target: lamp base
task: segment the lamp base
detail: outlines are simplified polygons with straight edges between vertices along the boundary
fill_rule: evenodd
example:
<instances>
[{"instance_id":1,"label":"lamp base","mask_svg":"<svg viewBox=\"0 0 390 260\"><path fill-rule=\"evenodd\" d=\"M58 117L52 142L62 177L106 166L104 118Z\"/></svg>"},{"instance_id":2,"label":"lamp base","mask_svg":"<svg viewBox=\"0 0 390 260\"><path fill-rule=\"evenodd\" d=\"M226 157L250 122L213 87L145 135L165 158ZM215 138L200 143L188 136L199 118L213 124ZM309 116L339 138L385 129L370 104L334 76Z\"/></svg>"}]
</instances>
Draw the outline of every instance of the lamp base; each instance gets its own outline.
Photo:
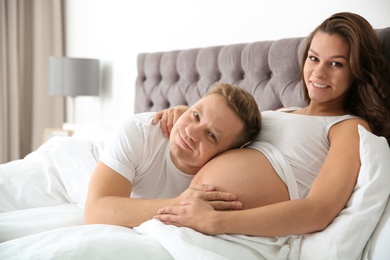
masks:
<instances>
[{"instance_id":1,"label":"lamp base","mask_svg":"<svg viewBox=\"0 0 390 260\"><path fill-rule=\"evenodd\" d=\"M67 109L67 117L66 115L67 122L65 123L69 123L74 124L76 121L76 96L68 96L67 99L67 105L69 105L69 107Z\"/></svg>"}]
</instances>

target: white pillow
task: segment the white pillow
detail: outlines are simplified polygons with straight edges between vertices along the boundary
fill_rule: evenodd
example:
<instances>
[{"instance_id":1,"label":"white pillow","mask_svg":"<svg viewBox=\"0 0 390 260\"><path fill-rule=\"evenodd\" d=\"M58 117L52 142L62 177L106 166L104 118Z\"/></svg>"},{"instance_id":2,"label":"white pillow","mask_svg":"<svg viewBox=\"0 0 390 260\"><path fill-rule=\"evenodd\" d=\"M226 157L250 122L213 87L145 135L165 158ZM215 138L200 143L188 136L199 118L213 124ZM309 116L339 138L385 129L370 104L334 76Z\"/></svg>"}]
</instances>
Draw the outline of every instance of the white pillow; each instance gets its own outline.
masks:
<instances>
[{"instance_id":1,"label":"white pillow","mask_svg":"<svg viewBox=\"0 0 390 260\"><path fill-rule=\"evenodd\" d=\"M377 136L369 132L363 127L359 125L358 129L360 137L360 148L361 168L355 189L351 197L346 206L328 227L323 231L305 235L302 241L301 250L301 259L357 259L361 257L364 248L382 215L388 199L390 191L390 150L387 142L385 138Z\"/></svg>"},{"instance_id":2,"label":"white pillow","mask_svg":"<svg viewBox=\"0 0 390 260\"><path fill-rule=\"evenodd\" d=\"M390 259L389 240L390 242L390 200L389 200L386 207L385 211L375 230L370 239L370 243L367 245L368 255L368 259Z\"/></svg>"}]
</instances>

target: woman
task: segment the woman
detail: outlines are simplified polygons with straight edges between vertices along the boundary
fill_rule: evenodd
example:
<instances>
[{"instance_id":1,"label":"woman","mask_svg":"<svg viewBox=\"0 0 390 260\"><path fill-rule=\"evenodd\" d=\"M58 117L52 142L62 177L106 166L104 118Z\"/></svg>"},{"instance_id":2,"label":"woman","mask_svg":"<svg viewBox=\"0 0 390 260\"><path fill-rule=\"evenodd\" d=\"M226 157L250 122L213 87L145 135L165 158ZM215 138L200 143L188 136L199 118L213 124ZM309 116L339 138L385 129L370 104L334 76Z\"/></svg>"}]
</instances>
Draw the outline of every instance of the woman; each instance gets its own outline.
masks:
<instances>
[{"instance_id":1,"label":"woman","mask_svg":"<svg viewBox=\"0 0 390 260\"><path fill-rule=\"evenodd\" d=\"M179 206L161 208L155 217L163 222L180 226L186 226L207 234L234 233L262 236L281 236L314 232L325 229L345 206L353 191L360 168L358 124L375 133L390 139L390 124L389 69L383 56L374 30L366 20L358 15L350 13L337 13L327 19L309 35L303 54L301 76L310 104L302 109L262 112L262 129L257 139L246 148L227 152L210 161L197 175L192 185L199 183L212 183L220 190L234 192L243 204L243 211L216 211L201 199L189 198ZM172 110L166 119L167 113L158 113L156 119L163 115L164 122L172 122L180 110Z\"/></svg>"}]
</instances>

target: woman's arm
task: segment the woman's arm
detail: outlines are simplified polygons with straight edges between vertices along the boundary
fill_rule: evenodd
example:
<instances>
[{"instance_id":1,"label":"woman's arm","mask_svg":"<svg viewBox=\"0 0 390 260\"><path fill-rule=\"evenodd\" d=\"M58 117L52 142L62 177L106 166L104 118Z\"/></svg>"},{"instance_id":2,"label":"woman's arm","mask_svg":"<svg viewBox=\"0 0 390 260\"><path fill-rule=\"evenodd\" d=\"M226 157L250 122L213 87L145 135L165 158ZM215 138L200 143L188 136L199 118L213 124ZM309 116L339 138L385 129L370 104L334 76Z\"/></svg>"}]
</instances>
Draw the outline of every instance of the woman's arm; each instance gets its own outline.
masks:
<instances>
[{"instance_id":1,"label":"woman's arm","mask_svg":"<svg viewBox=\"0 0 390 260\"><path fill-rule=\"evenodd\" d=\"M169 135L174 124L177 120L184 112L188 110L189 106L180 105L182 106L176 106L171 108L165 109L156 113L153 119L152 124L157 124L159 120L160 122L160 126L164 136L167 138Z\"/></svg>"},{"instance_id":2,"label":"woman's arm","mask_svg":"<svg viewBox=\"0 0 390 260\"><path fill-rule=\"evenodd\" d=\"M177 207L168 207L160 209L155 217L161 221L179 226L186 226L207 234L232 233L263 236L279 236L308 233L322 230L327 227L345 206L351 195L357 179L360 167L358 123L370 129L365 121L358 119L350 119L333 126L329 133L330 149L325 161L307 197L297 200L291 200L240 211L215 211L209 206L196 199L192 198L183 202ZM250 159L246 163L251 164Z\"/></svg>"}]
</instances>

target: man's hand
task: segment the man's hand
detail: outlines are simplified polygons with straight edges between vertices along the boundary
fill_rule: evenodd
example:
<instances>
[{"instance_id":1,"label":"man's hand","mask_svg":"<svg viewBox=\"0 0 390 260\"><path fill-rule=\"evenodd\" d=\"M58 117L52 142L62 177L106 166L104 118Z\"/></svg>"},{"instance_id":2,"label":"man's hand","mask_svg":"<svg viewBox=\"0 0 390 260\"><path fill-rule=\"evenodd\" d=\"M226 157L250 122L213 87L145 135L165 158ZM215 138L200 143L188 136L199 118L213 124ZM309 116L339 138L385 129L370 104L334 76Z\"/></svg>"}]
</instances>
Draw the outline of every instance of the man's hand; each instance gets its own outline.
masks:
<instances>
[{"instance_id":1,"label":"man's hand","mask_svg":"<svg viewBox=\"0 0 390 260\"><path fill-rule=\"evenodd\" d=\"M159 220L166 224L173 225L180 227L188 227L205 234L214 235L220 233L218 227L219 223L218 218L214 217L219 213L216 211L208 204L205 201L198 198L190 198L186 200L181 202L179 206L170 206L159 209L154 217L154 218Z\"/></svg>"},{"instance_id":2,"label":"man's hand","mask_svg":"<svg viewBox=\"0 0 390 260\"><path fill-rule=\"evenodd\" d=\"M202 184L198 184L192 187L191 187L186 190L177 198L180 202L185 201L190 198L198 198L206 202L210 205L216 210L238 210L242 208L242 203L239 201L237 201L237 196L232 193L216 191L215 186L211 185Z\"/></svg>"},{"instance_id":3,"label":"man's hand","mask_svg":"<svg viewBox=\"0 0 390 260\"><path fill-rule=\"evenodd\" d=\"M176 106L172 108L165 109L156 113L153 119L152 124L156 125L160 120L160 126L164 136L167 138L169 135L173 126L178 119L184 112L188 110L188 106L180 105L182 106Z\"/></svg>"},{"instance_id":4,"label":"man's hand","mask_svg":"<svg viewBox=\"0 0 390 260\"><path fill-rule=\"evenodd\" d=\"M178 197L174 200L179 201L178 205L167 206L159 209L154 217L167 224L175 225L179 227L186 226L203 233L212 235L218 233L216 220L213 216L219 212L215 210L238 210L242 208L242 203L236 200L237 199L236 195L232 193L216 191L215 185L198 184L187 189Z\"/></svg>"}]
</instances>

